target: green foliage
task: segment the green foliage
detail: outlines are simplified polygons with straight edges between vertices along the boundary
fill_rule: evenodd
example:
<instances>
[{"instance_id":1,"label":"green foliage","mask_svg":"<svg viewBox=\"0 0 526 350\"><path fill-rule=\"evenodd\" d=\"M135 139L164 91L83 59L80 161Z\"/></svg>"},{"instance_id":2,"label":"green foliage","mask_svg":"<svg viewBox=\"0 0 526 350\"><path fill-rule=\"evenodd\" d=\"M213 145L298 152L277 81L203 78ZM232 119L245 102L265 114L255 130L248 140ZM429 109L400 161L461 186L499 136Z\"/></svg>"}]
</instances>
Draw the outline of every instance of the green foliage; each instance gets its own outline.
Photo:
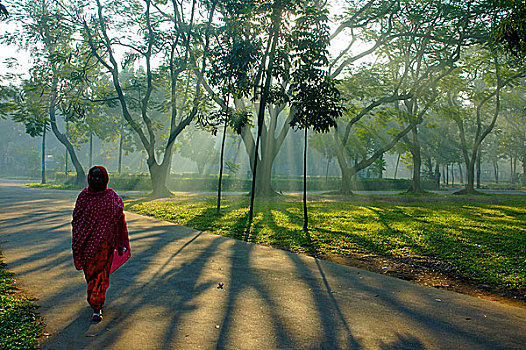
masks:
<instances>
[{"instance_id":1,"label":"green foliage","mask_svg":"<svg viewBox=\"0 0 526 350\"><path fill-rule=\"evenodd\" d=\"M496 41L504 43L509 51L518 57L526 58L526 1L522 0L508 0L500 2L502 3L503 10L507 12L498 25L495 30L495 37Z\"/></svg>"},{"instance_id":2,"label":"green foliage","mask_svg":"<svg viewBox=\"0 0 526 350\"><path fill-rule=\"evenodd\" d=\"M229 173L233 176L235 177L240 168L240 164L230 161L225 161L225 166Z\"/></svg>"},{"instance_id":3,"label":"green foliage","mask_svg":"<svg viewBox=\"0 0 526 350\"><path fill-rule=\"evenodd\" d=\"M310 203L310 233L315 253L331 253L344 254L356 252L384 256L396 256L413 258L428 257L452 264L458 272L484 282L512 289L526 290L526 211L523 200L510 200L498 197L461 199L439 196L423 201L419 199L383 196L370 198L360 197L346 201L319 201ZM297 252L304 252L311 248L307 243L302 229L303 219L300 204L286 200L259 201L250 235L246 236L244 231L247 218L248 209L244 200L225 200L222 214L216 214L214 200L193 197L181 197L174 201L161 201L134 203L127 203L126 208L142 214L154 216L161 219L226 236L238 238L257 243L275 246Z\"/></svg>"},{"instance_id":4,"label":"green foliage","mask_svg":"<svg viewBox=\"0 0 526 350\"><path fill-rule=\"evenodd\" d=\"M36 313L37 306L30 300L16 293L16 288L13 286L14 282L13 274L5 270L6 266L0 255L0 349L24 350L33 349L38 349L37 339L42 335L44 329L44 325L40 318Z\"/></svg>"},{"instance_id":5,"label":"green foliage","mask_svg":"<svg viewBox=\"0 0 526 350\"><path fill-rule=\"evenodd\" d=\"M0 3L0 16L4 16L2 17L7 18L9 15L9 13L7 9L4 5Z\"/></svg>"},{"instance_id":6,"label":"green foliage","mask_svg":"<svg viewBox=\"0 0 526 350\"><path fill-rule=\"evenodd\" d=\"M199 174L203 175L208 165L217 158L217 152L215 148L215 141L213 137L207 133L201 130L188 128L186 132L179 137L178 148L178 153L183 157L194 161L198 169ZM216 164L214 161L212 164Z\"/></svg>"},{"instance_id":7,"label":"green foliage","mask_svg":"<svg viewBox=\"0 0 526 350\"><path fill-rule=\"evenodd\" d=\"M4 80L0 76L0 81L3 85L0 85L0 96L2 96L0 103L0 119L6 119L6 117L12 115L16 111L17 105L18 90L15 86L9 85L4 85Z\"/></svg>"},{"instance_id":8,"label":"green foliage","mask_svg":"<svg viewBox=\"0 0 526 350\"><path fill-rule=\"evenodd\" d=\"M315 7L305 7L299 14L292 32L291 43L293 50L292 58L294 70L292 74L293 81L290 87L291 101L291 106L297 110L290 122L291 126L302 129L311 128L317 132L328 132L331 127L336 127L336 120L342 113L344 108L341 103L340 94L335 82L324 68L329 64L327 47L329 43L328 10L320 10Z\"/></svg>"},{"instance_id":9,"label":"green foliage","mask_svg":"<svg viewBox=\"0 0 526 350\"><path fill-rule=\"evenodd\" d=\"M195 173L181 173L170 177L167 181L168 188L173 191L196 192L202 192L217 191L217 176L202 177ZM152 190L150 177L144 175L124 175L110 174L110 178L109 187L119 191L148 191ZM387 190L406 191L410 184L410 180L404 179L376 179L374 178L368 179L363 178L356 181L353 189L357 191L383 191ZM287 192L297 192L302 191L302 178L298 176L281 176L272 178L272 184L276 191ZM341 183L341 178L331 177L329 178L312 176L308 177L309 185L309 191L339 191ZM65 183L65 173L61 172L56 174L54 183L43 184L33 183L27 185L31 187L67 190L81 190L84 186ZM232 175L223 178L223 189L227 191L249 191L251 183L249 179L242 179L236 178ZM426 189L437 189L434 182L424 181L423 184ZM76 176L70 173L69 178Z\"/></svg>"}]
</instances>

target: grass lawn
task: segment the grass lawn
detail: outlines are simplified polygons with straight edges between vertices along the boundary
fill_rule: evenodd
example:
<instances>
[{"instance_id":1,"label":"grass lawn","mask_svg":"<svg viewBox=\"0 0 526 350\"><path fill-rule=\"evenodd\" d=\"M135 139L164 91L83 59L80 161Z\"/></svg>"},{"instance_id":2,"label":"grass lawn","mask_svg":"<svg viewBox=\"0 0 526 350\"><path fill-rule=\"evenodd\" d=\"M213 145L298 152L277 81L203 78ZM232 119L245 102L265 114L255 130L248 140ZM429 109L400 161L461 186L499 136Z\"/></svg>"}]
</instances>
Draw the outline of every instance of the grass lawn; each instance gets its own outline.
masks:
<instances>
[{"instance_id":1,"label":"grass lawn","mask_svg":"<svg viewBox=\"0 0 526 350\"><path fill-rule=\"evenodd\" d=\"M424 196L390 195L382 196L356 196L345 199L335 196L312 196L309 205L310 246L303 230L303 215L300 197L289 196L257 201L253 228L249 234L245 229L248 218L248 198L228 197L223 200L221 215L216 213L214 196L181 196L168 200L146 201L127 201L126 209L197 229L261 244L275 246L296 252L317 254L332 253L345 255L354 253L409 258L430 258L449 263L462 275L486 283L512 290L526 291L526 198L519 196L489 195L471 196L432 195Z\"/></svg>"},{"instance_id":2,"label":"grass lawn","mask_svg":"<svg viewBox=\"0 0 526 350\"><path fill-rule=\"evenodd\" d=\"M73 185L58 184L54 184L46 183L48 184L34 183L26 183L26 186L33 188L51 189L62 190L81 190L85 187L81 186Z\"/></svg>"},{"instance_id":3,"label":"grass lawn","mask_svg":"<svg viewBox=\"0 0 526 350\"><path fill-rule=\"evenodd\" d=\"M37 306L30 300L17 294L16 289L13 285L14 281L13 274L5 270L6 265L2 260L0 255L0 349L19 349L23 350L30 349L38 349L37 339L42 335L45 326L35 312Z\"/></svg>"}]
</instances>

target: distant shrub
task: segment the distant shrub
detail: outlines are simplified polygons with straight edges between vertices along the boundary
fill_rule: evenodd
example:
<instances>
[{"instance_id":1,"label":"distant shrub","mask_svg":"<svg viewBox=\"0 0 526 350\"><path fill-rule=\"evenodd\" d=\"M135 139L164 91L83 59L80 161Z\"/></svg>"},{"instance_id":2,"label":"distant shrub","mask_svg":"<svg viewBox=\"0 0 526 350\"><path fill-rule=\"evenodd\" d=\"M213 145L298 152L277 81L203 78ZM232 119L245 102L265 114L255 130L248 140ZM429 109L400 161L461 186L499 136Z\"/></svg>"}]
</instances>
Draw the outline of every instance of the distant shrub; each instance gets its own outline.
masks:
<instances>
[{"instance_id":1,"label":"distant shrub","mask_svg":"<svg viewBox=\"0 0 526 350\"><path fill-rule=\"evenodd\" d=\"M179 173L171 175L167 182L168 188L173 191L190 192L212 192L217 191L218 179L216 176L201 177L195 173ZM110 187L117 190L126 190L149 191L152 189L149 174L110 174ZM353 190L360 191L401 190L409 189L411 181L407 179L387 179L358 179ZM301 192L303 189L303 180L301 176L277 176L272 179L272 185L276 191L287 192ZM308 191L336 191L340 189L341 183L341 179L337 177L308 177L307 182ZM230 177L226 173L223 178L222 187L223 191L241 192L250 190L251 186L251 179L242 179ZM66 184L70 184L75 178L75 174L70 172L67 182L64 172L57 172L55 178L55 183ZM431 181L423 181L423 185L425 189L436 189L435 183Z\"/></svg>"}]
</instances>

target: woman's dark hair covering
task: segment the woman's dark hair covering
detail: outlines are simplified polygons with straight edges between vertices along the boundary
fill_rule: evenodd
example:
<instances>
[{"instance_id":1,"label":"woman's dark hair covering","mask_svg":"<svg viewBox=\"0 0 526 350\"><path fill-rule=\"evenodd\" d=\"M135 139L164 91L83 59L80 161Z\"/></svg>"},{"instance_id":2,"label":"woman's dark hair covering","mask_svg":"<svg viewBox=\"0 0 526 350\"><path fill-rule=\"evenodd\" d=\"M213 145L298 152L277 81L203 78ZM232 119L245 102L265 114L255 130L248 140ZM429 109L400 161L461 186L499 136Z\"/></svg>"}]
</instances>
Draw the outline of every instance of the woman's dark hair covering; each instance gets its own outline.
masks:
<instances>
[{"instance_id":1,"label":"woman's dark hair covering","mask_svg":"<svg viewBox=\"0 0 526 350\"><path fill-rule=\"evenodd\" d=\"M94 166L89 170L88 175L88 185L90 191L97 192L102 191L106 189L109 181L109 177L106 169L102 166ZM102 180L98 180L98 178L95 174L97 169L101 171L103 176Z\"/></svg>"}]
</instances>

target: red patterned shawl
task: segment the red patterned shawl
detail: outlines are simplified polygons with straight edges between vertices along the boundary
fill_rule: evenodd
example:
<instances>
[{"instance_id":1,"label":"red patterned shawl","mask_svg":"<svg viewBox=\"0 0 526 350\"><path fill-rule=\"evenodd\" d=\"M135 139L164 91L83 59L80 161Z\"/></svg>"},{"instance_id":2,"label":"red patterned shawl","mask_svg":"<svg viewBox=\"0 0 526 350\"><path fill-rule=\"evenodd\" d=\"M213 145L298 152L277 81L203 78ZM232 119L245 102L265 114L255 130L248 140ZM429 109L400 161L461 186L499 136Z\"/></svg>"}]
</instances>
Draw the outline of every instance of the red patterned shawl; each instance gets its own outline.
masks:
<instances>
[{"instance_id":1,"label":"red patterned shawl","mask_svg":"<svg viewBox=\"0 0 526 350\"><path fill-rule=\"evenodd\" d=\"M95 254L97 248L102 239L105 239L112 247L117 248L127 247L129 250L129 244L127 228L123 211L123 200L110 188L96 192L91 191L89 188L85 188L79 195L73 212L72 231L72 247L75 266L79 270L84 269L92 260Z\"/></svg>"}]
</instances>

